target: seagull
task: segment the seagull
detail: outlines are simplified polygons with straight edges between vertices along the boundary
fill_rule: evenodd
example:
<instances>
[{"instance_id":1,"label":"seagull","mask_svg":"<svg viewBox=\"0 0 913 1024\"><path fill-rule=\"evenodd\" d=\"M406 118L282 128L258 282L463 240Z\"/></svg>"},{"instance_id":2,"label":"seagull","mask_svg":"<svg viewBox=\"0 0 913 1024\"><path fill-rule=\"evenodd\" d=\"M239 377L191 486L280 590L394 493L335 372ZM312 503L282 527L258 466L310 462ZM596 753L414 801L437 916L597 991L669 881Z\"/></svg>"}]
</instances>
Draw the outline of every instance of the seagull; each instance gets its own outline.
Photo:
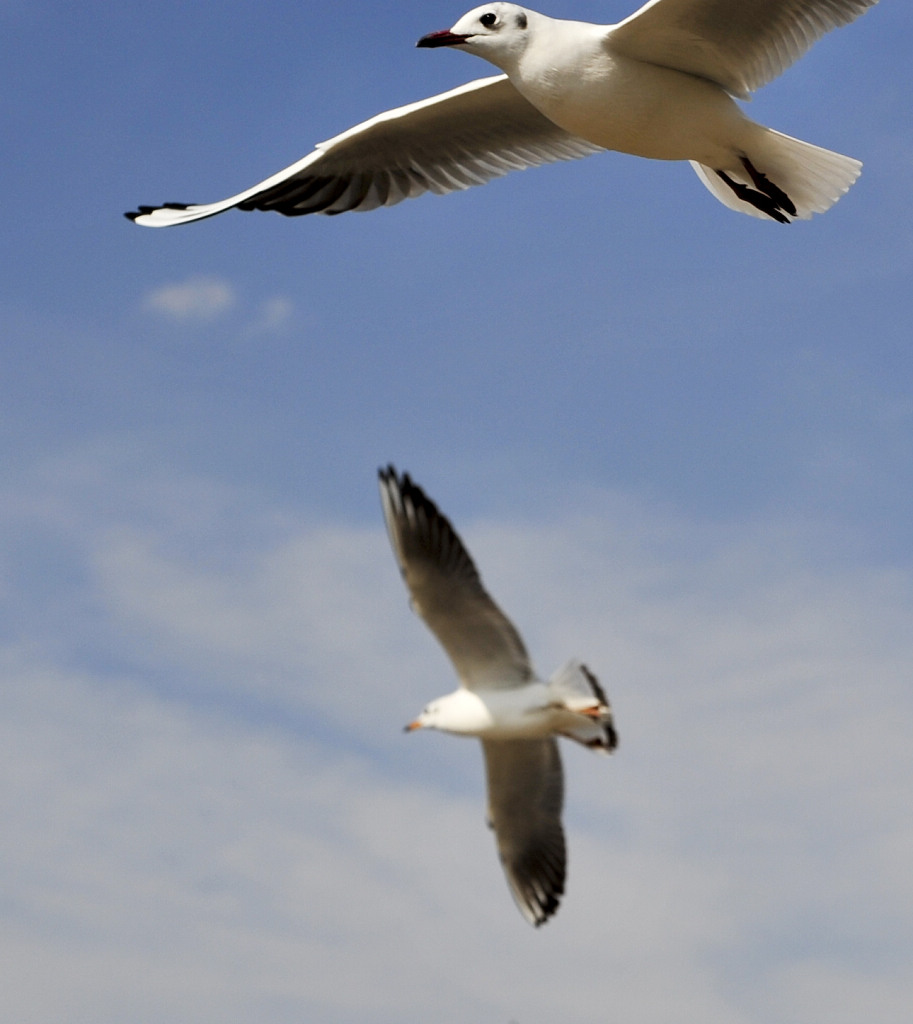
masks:
<instances>
[{"instance_id":1,"label":"seagull","mask_svg":"<svg viewBox=\"0 0 913 1024\"><path fill-rule=\"evenodd\" d=\"M245 191L213 204L144 206L125 215L142 226L165 227L208 218L229 209L274 210L288 216L370 210L429 192L441 194L478 185L515 170L610 150L653 159L690 161L702 183L729 209L786 224L828 210L860 175L861 162L781 134L750 120L736 103L783 72L829 30L850 23L878 0L651 0L615 26L554 19L511 3L497 2L473 9L448 30L423 35L417 47L452 47L485 59L504 72L380 114L317 146L311 154Z\"/></svg>"},{"instance_id":2,"label":"seagull","mask_svg":"<svg viewBox=\"0 0 913 1024\"><path fill-rule=\"evenodd\" d=\"M454 692L430 702L405 730L428 728L480 738L486 767L488 794L488 823L495 833L498 851L512 895L525 919L538 927L556 912L565 887L566 849L562 826L563 774L556 736L564 736L598 752L611 753L618 744L610 705L595 676L578 660L569 661L546 682L536 676L520 634L485 590L473 560L448 519L405 472L400 476L392 465L379 470L381 501L390 540L415 611L423 618L452 661L461 684Z\"/></svg>"}]
</instances>

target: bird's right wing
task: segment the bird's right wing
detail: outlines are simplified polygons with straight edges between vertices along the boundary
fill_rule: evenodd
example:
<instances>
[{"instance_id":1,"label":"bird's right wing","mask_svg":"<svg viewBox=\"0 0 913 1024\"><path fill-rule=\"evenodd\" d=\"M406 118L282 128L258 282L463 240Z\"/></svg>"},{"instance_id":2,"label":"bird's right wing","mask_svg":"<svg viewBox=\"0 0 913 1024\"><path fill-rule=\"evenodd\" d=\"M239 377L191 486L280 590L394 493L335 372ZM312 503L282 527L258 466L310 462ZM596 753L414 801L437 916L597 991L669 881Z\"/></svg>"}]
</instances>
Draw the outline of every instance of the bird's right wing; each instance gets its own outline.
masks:
<instances>
[{"instance_id":1,"label":"bird's right wing","mask_svg":"<svg viewBox=\"0 0 913 1024\"><path fill-rule=\"evenodd\" d=\"M537 926L545 922L557 909L563 892L566 873L566 849L561 820L563 797L563 771L556 739L538 740L482 741L488 785L489 822L495 833L499 855L513 896L520 910L530 923Z\"/></svg>"},{"instance_id":2,"label":"bird's right wing","mask_svg":"<svg viewBox=\"0 0 913 1024\"><path fill-rule=\"evenodd\" d=\"M715 81L736 96L743 97L773 79L803 55L824 34L855 19L878 0L651 0L608 32L608 47L645 62L666 66Z\"/></svg>"},{"instance_id":3,"label":"bird's right wing","mask_svg":"<svg viewBox=\"0 0 913 1024\"><path fill-rule=\"evenodd\" d=\"M415 611L424 619L450 657L463 684L468 688L509 688L530 681L533 675L526 649L516 629L487 593L472 559L449 521L406 473L400 477L392 466L379 471L380 493L389 536Z\"/></svg>"},{"instance_id":4,"label":"bird's right wing","mask_svg":"<svg viewBox=\"0 0 913 1024\"><path fill-rule=\"evenodd\" d=\"M229 209L272 210L290 216L317 213L333 214L392 205L428 191L439 194L467 188L520 169L589 155L601 149L557 127L520 95L505 75L476 80L444 93L378 115L319 145L309 155L260 183L232 197L211 204L191 205L171 203L156 207L145 206L125 215L139 225L154 227L171 226L210 217Z\"/></svg>"}]
</instances>

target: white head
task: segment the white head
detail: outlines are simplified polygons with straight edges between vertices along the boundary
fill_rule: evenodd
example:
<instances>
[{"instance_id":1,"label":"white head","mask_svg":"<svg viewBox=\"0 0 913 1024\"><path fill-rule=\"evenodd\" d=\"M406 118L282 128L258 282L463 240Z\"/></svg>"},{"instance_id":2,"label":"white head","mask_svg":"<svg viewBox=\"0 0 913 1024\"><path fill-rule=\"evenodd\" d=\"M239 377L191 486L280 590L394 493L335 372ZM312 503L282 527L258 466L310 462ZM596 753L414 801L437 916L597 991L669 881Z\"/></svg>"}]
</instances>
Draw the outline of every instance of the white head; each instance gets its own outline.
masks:
<instances>
[{"instance_id":1,"label":"white head","mask_svg":"<svg viewBox=\"0 0 913 1024\"><path fill-rule=\"evenodd\" d=\"M485 705L476 695L465 689L461 688L453 692L430 702L415 719L405 727L405 731L409 732L422 728L427 728L467 735L477 735L491 724L491 717Z\"/></svg>"},{"instance_id":2,"label":"white head","mask_svg":"<svg viewBox=\"0 0 913 1024\"><path fill-rule=\"evenodd\" d=\"M513 3L495 2L477 8L464 15L451 29L428 34L420 39L416 45L422 47L457 46L483 58L503 69L518 60L528 42L530 22L536 15Z\"/></svg>"}]
</instances>

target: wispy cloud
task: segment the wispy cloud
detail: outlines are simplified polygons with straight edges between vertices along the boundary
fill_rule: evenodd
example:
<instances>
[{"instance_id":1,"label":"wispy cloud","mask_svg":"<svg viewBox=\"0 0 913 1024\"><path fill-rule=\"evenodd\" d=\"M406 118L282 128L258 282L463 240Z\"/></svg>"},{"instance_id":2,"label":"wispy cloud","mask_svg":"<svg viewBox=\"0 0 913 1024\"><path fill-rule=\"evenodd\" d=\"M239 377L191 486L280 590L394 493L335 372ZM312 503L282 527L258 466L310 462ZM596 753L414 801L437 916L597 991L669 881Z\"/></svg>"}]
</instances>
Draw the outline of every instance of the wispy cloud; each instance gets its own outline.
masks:
<instances>
[{"instance_id":1,"label":"wispy cloud","mask_svg":"<svg viewBox=\"0 0 913 1024\"><path fill-rule=\"evenodd\" d=\"M263 301L254 316L249 329L251 334L263 334L279 332L288 327L294 314L294 304L285 296L274 296Z\"/></svg>"},{"instance_id":2,"label":"wispy cloud","mask_svg":"<svg viewBox=\"0 0 913 1024\"><path fill-rule=\"evenodd\" d=\"M164 285L149 292L144 299L143 308L150 312L180 321L211 321L219 318L235 307L237 300L235 292L230 283L220 278L208 276L195 276L181 282Z\"/></svg>"},{"instance_id":3,"label":"wispy cloud","mask_svg":"<svg viewBox=\"0 0 913 1024\"><path fill-rule=\"evenodd\" d=\"M281 333L287 329L293 318L296 307L287 296L277 295L266 298L253 307L243 303L236 289L230 282L218 277L201 275L189 278L185 281L167 284L152 290L145 296L142 307L146 312L176 322L204 324L223 320L231 312L243 334L249 336Z\"/></svg>"}]
</instances>

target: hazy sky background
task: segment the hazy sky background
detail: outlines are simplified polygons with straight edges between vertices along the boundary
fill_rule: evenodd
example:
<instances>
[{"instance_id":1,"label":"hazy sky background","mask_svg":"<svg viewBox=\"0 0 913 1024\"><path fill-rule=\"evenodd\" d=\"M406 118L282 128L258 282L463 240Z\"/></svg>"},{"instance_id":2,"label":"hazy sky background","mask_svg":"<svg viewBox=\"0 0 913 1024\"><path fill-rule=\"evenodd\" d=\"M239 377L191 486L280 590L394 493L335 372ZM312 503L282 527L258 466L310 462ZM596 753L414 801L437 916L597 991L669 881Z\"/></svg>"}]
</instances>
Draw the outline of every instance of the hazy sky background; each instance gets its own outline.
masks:
<instances>
[{"instance_id":1,"label":"hazy sky background","mask_svg":"<svg viewBox=\"0 0 913 1024\"><path fill-rule=\"evenodd\" d=\"M442 2L68 4L1 0L5 265L0 296L2 453L0 910L1 1020L17 1024L304 1021L326 1024L590 1024L902 1024L913 1004L913 400L910 67L913 13L891 0L829 37L750 104L756 120L864 160L863 178L828 215L786 227L737 215L715 201L688 168L609 154L510 176L483 188L366 214L296 219L236 212L173 231L140 230L121 216L140 203L217 200L274 173L322 140L377 112L492 72L467 54L413 49L420 34L452 25L466 8ZM454 521L544 674L575 654L597 671L615 706L622 746L612 760L567 748L569 887L557 919L534 932L513 908L484 819L482 763L476 743L400 731L427 700L453 687L450 665L408 605L382 527L374 472L388 460L411 472ZM547 14L610 22L632 12L623 2L551 2Z\"/></svg>"}]
</instances>

